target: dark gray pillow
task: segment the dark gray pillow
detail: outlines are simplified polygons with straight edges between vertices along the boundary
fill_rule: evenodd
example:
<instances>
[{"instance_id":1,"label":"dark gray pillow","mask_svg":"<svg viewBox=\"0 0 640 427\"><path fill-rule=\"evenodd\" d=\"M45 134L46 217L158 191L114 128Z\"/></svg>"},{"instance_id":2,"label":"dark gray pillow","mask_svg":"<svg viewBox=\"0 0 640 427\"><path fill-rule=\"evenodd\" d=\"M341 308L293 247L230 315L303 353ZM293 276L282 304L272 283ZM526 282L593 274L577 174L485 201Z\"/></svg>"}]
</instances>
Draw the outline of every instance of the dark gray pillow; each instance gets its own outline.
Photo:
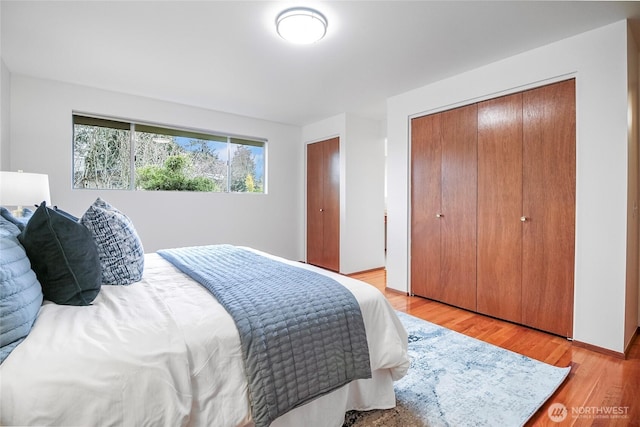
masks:
<instances>
[{"instance_id":1,"label":"dark gray pillow","mask_svg":"<svg viewBox=\"0 0 640 427\"><path fill-rule=\"evenodd\" d=\"M46 207L44 201L36 210L23 231L18 237L24 247L43 290L44 298L58 304L69 305L89 305L99 293L101 282L101 268L96 244L91 233L85 226L53 209Z\"/></svg>"}]
</instances>

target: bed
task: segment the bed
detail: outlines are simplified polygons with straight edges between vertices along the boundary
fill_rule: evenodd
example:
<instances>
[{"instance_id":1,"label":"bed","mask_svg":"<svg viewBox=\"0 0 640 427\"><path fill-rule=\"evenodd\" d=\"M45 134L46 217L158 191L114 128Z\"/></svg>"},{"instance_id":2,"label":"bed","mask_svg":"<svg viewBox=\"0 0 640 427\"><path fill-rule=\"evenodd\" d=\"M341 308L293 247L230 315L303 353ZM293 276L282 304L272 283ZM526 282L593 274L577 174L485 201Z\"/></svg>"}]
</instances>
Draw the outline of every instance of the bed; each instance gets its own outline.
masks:
<instances>
[{"instance_id":1,"label":"bed","mask_svg":"<svg viewBox=\"0 0 640 427\"><path fill-rule=\"evenodd\" d=\"M238 330L232 318L211 293L157 253L144 254L144 273L141 280L128 286L102 286L92 305L73 307L44 302L26 339L13 350L0 366L0 425L161 426L253 426L253 422ZM333 278L354 295L361 310L369 352L371 378L355 380L290 411L276 419L271 426L341 426L346 411L390 408L395 406L393 381L402 377L408 369L407 335L390 304L376 288L360 281L302 263L291 261L249 248L244 248L258 255Z\"/></svg>"}]
</instances>

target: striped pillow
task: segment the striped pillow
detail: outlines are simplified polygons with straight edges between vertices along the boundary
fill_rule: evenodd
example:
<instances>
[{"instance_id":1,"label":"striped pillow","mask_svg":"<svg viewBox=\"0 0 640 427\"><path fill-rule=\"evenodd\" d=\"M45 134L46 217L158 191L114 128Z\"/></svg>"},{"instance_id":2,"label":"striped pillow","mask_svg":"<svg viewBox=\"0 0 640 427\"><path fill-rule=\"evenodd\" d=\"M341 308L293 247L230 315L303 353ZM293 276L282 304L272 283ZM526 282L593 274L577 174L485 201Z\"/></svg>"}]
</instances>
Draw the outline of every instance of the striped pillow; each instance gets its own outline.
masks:
<instances>
[{"instance_id":1,"label":"striped pillow","mask_svg":"<svg viewBox=\"0 0 640 427\"><path fill-rule=\"evenodd\" d=\"M131 220L123 213L98 197L96 201L92 204L80 219L80 223L86 226L92 233L98 247L98 252L102 270L102 285L128 285L141 279L144 268L144 252L142 244Z\"/></svg>"}]
</instances>

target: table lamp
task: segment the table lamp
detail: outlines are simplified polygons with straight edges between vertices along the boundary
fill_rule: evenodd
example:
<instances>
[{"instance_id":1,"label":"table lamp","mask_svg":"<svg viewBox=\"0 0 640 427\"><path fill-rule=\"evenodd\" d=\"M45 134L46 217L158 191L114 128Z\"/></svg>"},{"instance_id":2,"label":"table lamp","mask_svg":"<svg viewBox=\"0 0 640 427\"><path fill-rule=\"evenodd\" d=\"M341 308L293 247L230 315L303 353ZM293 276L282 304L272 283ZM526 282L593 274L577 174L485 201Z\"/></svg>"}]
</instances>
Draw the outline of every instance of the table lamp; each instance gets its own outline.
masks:
<instances>
[{"instance_id":1,"label":"table lamp","mask_svg":"<svg viewBox=\"0 0 640 427\"><path fill-rule=\"evenodd\" d=\"M33 207L34 205L38 205L45 200L47 204L51 204L48 175L42 174L4 171L0 171L0 205L7 207L17 207L17 210L13 212L14 216L21 217L23 213L23 206Z\"/></svg>"}]
</instances>

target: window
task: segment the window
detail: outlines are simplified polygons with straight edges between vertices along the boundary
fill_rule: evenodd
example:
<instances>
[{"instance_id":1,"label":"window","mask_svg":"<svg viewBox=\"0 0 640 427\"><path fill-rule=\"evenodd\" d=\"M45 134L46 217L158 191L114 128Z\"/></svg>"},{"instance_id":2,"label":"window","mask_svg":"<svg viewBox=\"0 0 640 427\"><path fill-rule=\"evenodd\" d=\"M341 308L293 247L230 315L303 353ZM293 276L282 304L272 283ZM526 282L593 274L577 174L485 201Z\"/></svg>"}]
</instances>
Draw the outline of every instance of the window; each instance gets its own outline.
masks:
<instances>
[{"instance_id":1,"label":"window","mask_svg":"<svg viewBox=\"0 0 640 427\"><path fill-rule=\"evenodd\" d=\"M265 193L265 140L243 138L137 123L84 116L73 114L73 189L179 190L186 191L233 192Z\"/></svg>"}]
</instances>

